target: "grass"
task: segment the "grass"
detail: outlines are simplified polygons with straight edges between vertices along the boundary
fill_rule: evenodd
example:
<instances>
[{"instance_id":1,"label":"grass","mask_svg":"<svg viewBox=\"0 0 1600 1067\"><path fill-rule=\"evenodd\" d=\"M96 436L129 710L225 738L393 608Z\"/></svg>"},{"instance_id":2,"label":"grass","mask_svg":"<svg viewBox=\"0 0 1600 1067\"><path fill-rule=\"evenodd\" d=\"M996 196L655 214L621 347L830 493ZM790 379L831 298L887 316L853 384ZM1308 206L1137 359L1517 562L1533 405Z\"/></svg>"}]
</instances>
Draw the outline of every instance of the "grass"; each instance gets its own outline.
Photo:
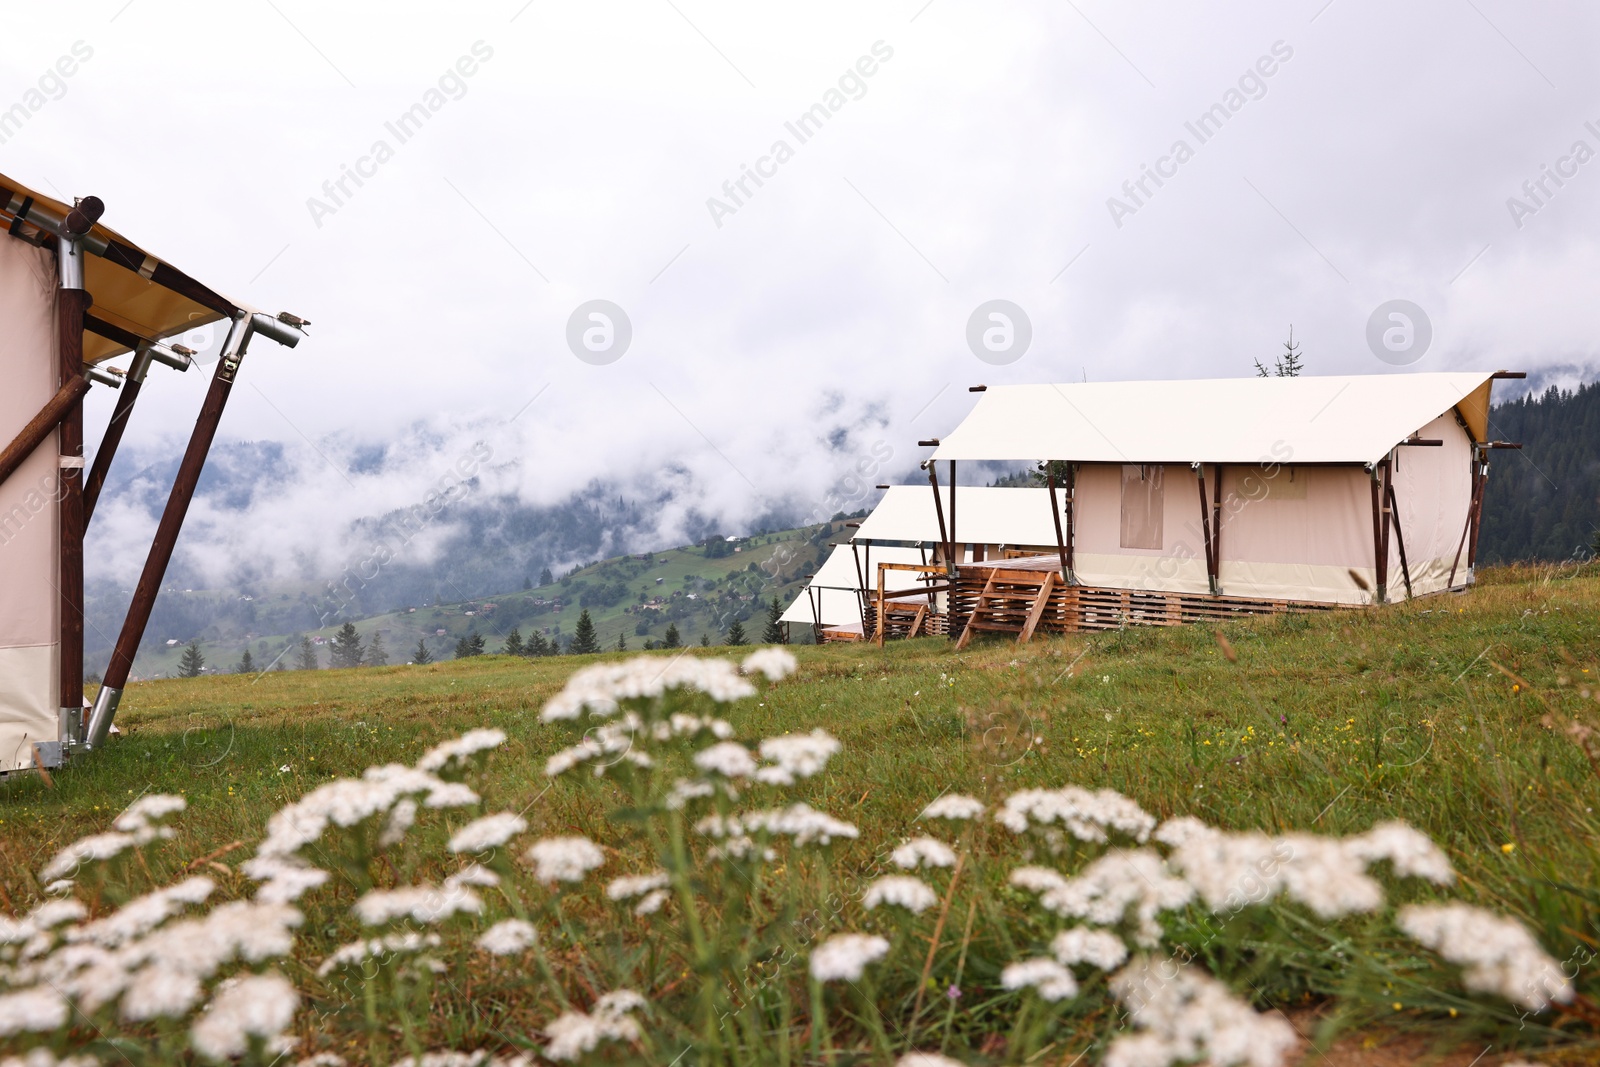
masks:
<instances>
[{"instance_id":1,"label":"grass","mask_svg":"<svg viewBox=\"0 0 1600 1067\"><path fill-rule=\"evenodd\" d=\"M978 644L959 654L943 639L798 649L800 675L735 708L731 718L743 739L824 726L845 745L824 774L803 784L799 798L861 827L861 839L838 849L841 867L867 871L882 848L909 833L920 807L949 789L991 798L1021 787L1072 784L1121 790L1159 818L1191 813L1221 828L1349 834L1400 817L1435 837L1458 869L1458 897L1523 919L1558 960L1577 959L1580 994L1600 990L1588 961L1600 947L1599 776L1561 725L1594 719L1600 693L1600 573L1512 567L1484 573L1473 592L1388 608L1241 621L1220 631L1196 627ZM532 834L614 835L594 790L543 778L543 759L569 741L536 716L581 658L526 660L492 656L430 665L146 682L128 688L119 722L125 732L102 755L43 779L18 775L0 787L0 904L17 913L39 896L32 874L69 840L102 828L143 791L185 793L190 803L175 840L148 856L149 876L163 882L185 868L212 871L227 894L245 895L250 884L231 867L248 856L270 813L318 783L387 761L412 762L431 744L481 724L502 727L511 737L489 765L490 805L526 812ZM1423 1030L1448 1046L1474 1038L1595 1047L1591 1006L1519 1032L1515 1010L1461 994L1445 970L1392 938L1380 963L1339 959L1340 932L1307 927L1292 934L1298 950L1247 960L1208 957L1203 919L1192 920L1198 954L1220 972L1254 968L1260 1004L1314 1008L1340 1025ZM1009 1024L1016 997L998 993L994 976L1038 931L971 923L959 897L935 960L933 982L942 991L960 964L965 996L950 1006L956 1035L973 1046ZM534 1029L541 1011L519 999L512 976L490 970L469 991L437 989L433 1021L440 1037L461 1037L462 1018L492 1018L497 1030ZM1109 1025L1101 1013L1070 1019L1057 1041L1080 1048ZM887 995L903 1006L916 995L920 960ZM311 903L307 932L335 927L334 906ZM1020 863L1020 846L993 836L988 847ZM1411 884L1393 890L1397 901L1428 896Z\"/></svg>"}]
</instances>

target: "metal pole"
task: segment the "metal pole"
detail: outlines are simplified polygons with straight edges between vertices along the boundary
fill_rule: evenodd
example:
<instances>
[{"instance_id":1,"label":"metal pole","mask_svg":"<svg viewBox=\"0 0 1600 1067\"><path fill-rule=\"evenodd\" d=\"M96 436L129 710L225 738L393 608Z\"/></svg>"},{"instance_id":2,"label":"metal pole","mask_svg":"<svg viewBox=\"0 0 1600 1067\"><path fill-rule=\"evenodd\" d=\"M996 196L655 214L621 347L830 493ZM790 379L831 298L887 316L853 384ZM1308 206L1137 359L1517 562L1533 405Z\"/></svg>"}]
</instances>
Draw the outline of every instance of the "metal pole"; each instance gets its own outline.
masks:
<instances>
[{"instance_id":1,"label":"metal pole","mask_svg":"<svg viewBox=\"0 0 1600 1067\"><path fill-rule=\"evenodd\" d=\"M252 323L248 313L241 312L233 321L206 396L157 529L147 560L91 714L84 747L92 751L104 744L171 557L187 511L252 332Z\"/></svg>"}]
</instances>

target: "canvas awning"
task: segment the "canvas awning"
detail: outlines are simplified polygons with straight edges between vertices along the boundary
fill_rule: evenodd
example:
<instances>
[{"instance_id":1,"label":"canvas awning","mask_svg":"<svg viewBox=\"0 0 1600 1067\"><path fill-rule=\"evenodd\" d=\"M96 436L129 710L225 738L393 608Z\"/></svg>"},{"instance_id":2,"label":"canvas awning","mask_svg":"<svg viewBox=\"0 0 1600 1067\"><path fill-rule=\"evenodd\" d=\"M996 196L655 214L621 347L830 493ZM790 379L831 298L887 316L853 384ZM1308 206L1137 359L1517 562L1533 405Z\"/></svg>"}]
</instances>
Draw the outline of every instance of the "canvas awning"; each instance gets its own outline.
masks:
<instances>
[{"instance_id":1,"label":"canvas awning","mask_svg":"<svg viewBox=\"0 0 1600 1067\"><path fill-rule=\"evenodd\" d=\"M849 544L835 547L808 584L780 617L780 621L811 624L817 621L813 614L812 595L817 596L823 626L860 623L859 588L855 554ZM871 574L866 579L871 589L876 590L877 563L921 564L923 560L921 550L913 548L874 546L870 553ZM912 571L885 571L885 588L889 590L908 589L920 584L920 576ZM869 564L865 546L854 551L860 552L863 569Z\"/></svg>"},{"instance_id":2,"label":"canvas awning","mask_svg":"<svg viewBox=\"0 0 1600 1067\"><path fill-rule=\"evenodd\" d=\"M91 253L84 260L85 288L93 294L94 303L88 315L141 338L155 340L254 309L223 296L97 222L83 241ZM29 239L49 237L45 229L17 217L42 210L58 220L71 211L71 207L0 173L0 224L11 229L12 235ZM99 363L131 350L128 344L90 331L84 337L84 362Z\"/></svg>"},{"instance_id":3,"label":"canvas awning","mask_svg":"<svg viewBox=\"0 0 1600 1067\"><path fill-rule=\"evenodd\" d=\"M966 419L941 440L933 460L1056 460L1096 463L1350 464L1375 462L1422 427L1454 408L1477 443L1486 442L1491 372L1448 372L1334 377L1258 378L990 386ZM973 540L959 529L963 541Z\"/></svg>"},{"instance_id":4,"label":"canvas awning","mask_svg":"<svg viewBox=\"0 0 1600 1067\"><path fill-rule=\"evenodd\" d=\"M1049 546L1057 543L1047 488L1011 488L960 486L958 492L957 537L961 543ZM942 539L933 493L927 485L892 486L855 533L853 541L893 541L938 544ZM946 525L949 520L950 487L941 485L940 492ZM875 560L880 549L873 548Z\"/></svg>"}]
</instances>

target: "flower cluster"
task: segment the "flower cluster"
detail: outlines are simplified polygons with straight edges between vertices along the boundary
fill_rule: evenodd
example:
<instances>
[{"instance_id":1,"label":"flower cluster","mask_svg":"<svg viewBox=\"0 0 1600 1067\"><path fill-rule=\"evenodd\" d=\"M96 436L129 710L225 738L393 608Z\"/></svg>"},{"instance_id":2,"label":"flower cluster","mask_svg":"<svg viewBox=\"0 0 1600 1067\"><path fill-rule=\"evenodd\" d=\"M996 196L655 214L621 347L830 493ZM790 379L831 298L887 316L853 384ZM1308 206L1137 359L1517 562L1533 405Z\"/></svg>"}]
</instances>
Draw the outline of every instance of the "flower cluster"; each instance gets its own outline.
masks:
<instances>
[{"instance_id":1,"label":"flower cluster","mask_svg":"<svg viewBox=\"0 0 1600 1067\"><path fill-rule=\"evenodd\" d=\"M646 1002L641 995L631 990L621 988L600 997L591 1013L567 1012L546 1026L544 1034L548 1041L543 1053L547 1058L557 1061L572 1061L593 1050L603 1041L638 1041L641 1031L631 1013L643 1008Z\"/></svg>"},{"instance_id":2,"label":"flower cluster","mask_svg":"<svg viewBox=\"0 0 1600 1067\"><path fill-rule=\"evenodd\" d=\"M1533 1011L1547 1010L1553 1002L1569 1002L1575 994L1571 982L1554 959L1546 953L1525 927L1516 921L1464 904L1416 905L1402 908L1397 919L1401 928L1409 937L1463 968L1463 982L1469 989L1493 993Z\"/></svg>"}]
</instances>

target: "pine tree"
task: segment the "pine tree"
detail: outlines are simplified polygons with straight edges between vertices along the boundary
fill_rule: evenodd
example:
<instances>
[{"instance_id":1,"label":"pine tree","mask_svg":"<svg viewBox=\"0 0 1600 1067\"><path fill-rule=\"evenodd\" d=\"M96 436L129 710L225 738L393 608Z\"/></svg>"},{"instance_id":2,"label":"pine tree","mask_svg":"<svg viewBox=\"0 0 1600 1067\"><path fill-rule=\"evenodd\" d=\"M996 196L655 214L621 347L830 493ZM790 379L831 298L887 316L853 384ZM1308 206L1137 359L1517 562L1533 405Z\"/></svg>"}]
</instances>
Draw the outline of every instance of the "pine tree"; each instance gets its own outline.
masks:
<instances>
[{"instance_id":1,"label":"pine tree","mask_svg":"<svg viewBox=\"0 0 1600 1067\"><path fill-rule=\"evenodd\" d=\"M300 670L319 670L318 654L312 642L308 636L302 636L299 642L296 667Z\"/></svg>"},{"instance_id":2,"label":"pine tree","mask_svg":"<svg viewBox=\"0 0 1600 1067\"><path fill-rule=\"evenodd\" d=\"M243 652L240 660L236 666L236 673L245 674L251 674L255 673L256 667L250 650L247 647Z\"/></svg>"},{"instance_id":3,"label":"pine tree","mask_svg":"<svg viewBox=\"0 0 1600 1067\"><path fill-rule=\"evenodd\" d=\"M620 652L627 651L627 645L624 633L619 632L617 641L616 650Z\"/></svg>"},{"instance_id":4,"label":"pine tree","mask_svg":"<svg viewBox=\"0 0 1600 1067\"><path fill-rule=\"evenodd\" d=\"M469 645L470 655L475 656L479 656L484 654L486 649L486 642L484 637L474 631L469 636Z\"/></svg>"},{"instance_id":5,"label":"pine tree","mask_svg":"<svg viewBox=\"0 0 1600 1067\"><path fill-rule=\"evenodd\" d=\"M506 637L502 651L503 655L524 656L526 652L519 628L513 627Z\"/></svg>"},{"instance_id":6,"label":"pine tree","mask_svg":"<svg viewBox=\"0 0 1600 1067\"><path fill-rule=\"evenodd\" d=\"M681 647L681 638L678 629L674 623L669 623L662 640L658 646L662 648L673 649Z\"/></svg>"},{"instance_id":7,"label":"pine tree","mask_svg":"<svg viewBox=\"0 0 1600 1067\"><path fill-rule=\"evenodd\" d=\"M539 586L544 587L553 584L554 580L552 573L547 565L541 571L539 581Z\"/></svg>"},{"instance_id":8,"label":"pine tree","mask_svg":"<svg viewBox=\"0 0 1600 1067\"><path fill-rule=\"evenodd\" d=\"M386 666L388 662L387 652L380 632L375 631L371 639L365 655L364 663L368 666Z\"/></svg>"},{"instance_id":9,"label":"pine tree","mask_svg":"<svg viewBox=\"0 0 1600 1067\"><path fill-rule=\"evenodd\" d=\"M420 639L417 648L413 654L413 663L420 665L424 665L433 661L433 656L427 647L424 639Z\"/></svg>"},{"instance_id":10,"label":"pine tree","mask_svg":"<svg viewBox=\"0 0 1600 1067\"><path fill-rule=\"evenodd\" d=\"M1293 337L1293 329L1291 323L1288 341L1284 344L1285 354L1275 359L1275 364L1271 371L1258 360L1254 361L1258 377L1299 377L1304 368L1301 358L1300 346L1295 343Z\"/></svg>"},{"instance_id":11,"label":"pine tree","mask_svg":"<svg viewBox=\"0 0 1600 1067\"><path fill-rule=\"evenodd\" d=\"M774 596L769 607L767 621L761 639L764 644L779 644L784 643L784 634L781 620L782 610L778 597Z\"/></svg>"},{"instance_id":12,"label":"pine tree","mask_svg":"<svg viewBox=\"0 0 1600 1067\"><path fill-rule=\"evenodd\" d=\"M330 653L330 668L354 668L362 665L364 651L360 637L352 622L346 621L333 638Z\"/></svg>"},{"instance_id":13,"label":"pine tree","mask_svg":"<svg viewBox=\"0 0 1600 1067\"><path fill-rule=\"evenodd\" d=\"M543 634L537 629L532 631L528 640L524 645L524 655L530 657L542 657L550 654L549 644Z\"/></svg>"},{"instance_id":14,"label":"pine tree","mask_svg":"<svg viewBox=\"0 0 1600 1067\"><path fill-rule=\"evenodd\" d=\"M199 676L202 672L205 660L200 648L198 639L191 641L184 651L179 666L179 677L190 678Z\"/></svg>"},{"instance_id":15,"label":"pine tree","mask_svg":"<svg viewBox=\"0 0 1600 1067\"><path fill-rule=\"evenodd\" d=\"M742 646L748 643L741 621L736 618L727 631L726 644L730 646Z\"/></svg>"},{"instance_id":16,"label":"pine tree","mask_svg":"<svg viewBox=\"0 0 1600 1067\"><path fill-rule=\"evenodd\" d=\"M700 639L700 645L703 647L710 647L710 640L709 636L706 632L702 632Z\"/></svg>"},{"instance_id":17,"label":"pine tree","mask_svg":"<svg viewBox=\"0 0 1600 1067\"><path fill-rule=\"evenodd\" d=\"M582 609L577 623L574 637L569 647L569 651L573 654L588 654L600 651L591 617L588 609Z\"/></svg>"},{"instance_id":18,"label":"pine tree","mask_svg":"<svg viewBox=\"0 0 1600 1067\"><path fill-rule=\"evenodd\" d=\"M525 576L523 584L523 591L531 590L532 586L532 581L530 577Z\"/></svg>"},{"instance_id":19,"label":"pine tree","mask_svg":"<svg viewBox=\"0 0 1600 1067\"><path fill-rule=\"evenodd\" d=\"M471 648L469 640L466 636L462 636L456 643L454 653L454 659L461 659L471 657Z\"/></svg>"},{"instance_id":20,"label":"pine tree","mask_svg":"<svg viewBox=\"0 0 1600 1067\"><path fill-rule=\"evenodd\" d=\"M282 658L281 657L274 661L273 668L274 671L284 671L287 669Z\"/></svg>"}]
</instances>

